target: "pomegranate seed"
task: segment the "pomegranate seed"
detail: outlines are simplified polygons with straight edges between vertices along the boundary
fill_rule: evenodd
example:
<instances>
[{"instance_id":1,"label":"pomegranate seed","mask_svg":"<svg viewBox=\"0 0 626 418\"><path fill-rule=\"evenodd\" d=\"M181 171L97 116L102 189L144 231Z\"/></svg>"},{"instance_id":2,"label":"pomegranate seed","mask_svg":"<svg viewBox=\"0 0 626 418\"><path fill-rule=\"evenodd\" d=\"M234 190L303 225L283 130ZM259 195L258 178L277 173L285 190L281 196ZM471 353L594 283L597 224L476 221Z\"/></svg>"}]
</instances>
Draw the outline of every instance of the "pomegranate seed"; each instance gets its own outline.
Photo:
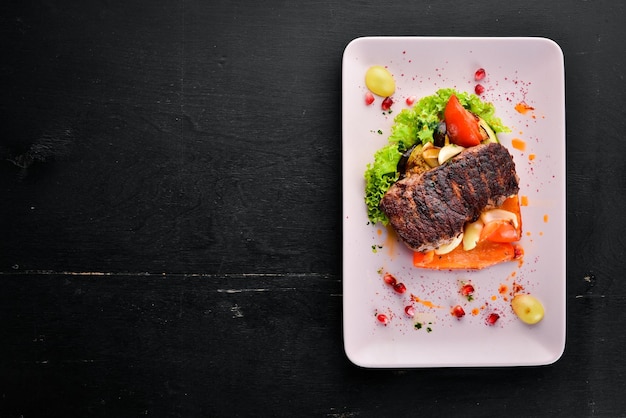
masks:
<instances>
[{"instance_id":1,"label":"pomegranate seed","mask_svg":"<svg viewBox=\"0 0 626 418\"><path fill-rule=\"evenodd\" d=\"M406 103L408 106L412 106L415 102L416 98L415 96L411 96L406 99Z\"/></svg>"},{"instance_id":2,"label":"pomegranate seed","mask_svg":"<svg viewBox=\"0 0 626 418\"><path fill-rule=\"evenodd\" d=\"M478 95L482 95L484 93L485 89L481 84L477 84L475 87L475 93Z\"/></svg>"},{"instance_id":3,"label":"pomegranate seed","mask_svg":"<svg viewBox=\"0 0 626 418\"><path fill-rule=\"evenodd\" d=\"M484 79L486 76L486 71L482 68L478 68L480 69L476 70L474 77L476 81L478 81Z\"/></svg>"},{"instance_id":4,"label":"pomegranate seed","mask_svg":"<svg viewBox=\"0 0 626 418\"><path fill-rule=\"evenodd\" d=\"M394 290L398 293L402 294L402 293L406 292L406 286L402 283L397 283L393 285Z\"/></svg>"},{"instance_id":5,"label":"pomegranate seed","mask_svg":"<svg viewBox=\"0 0 626 418\"><path fill-rule=\"evenodd\" d=\"M371 105L374 101L375 100L374 96L371 92L367 91L365 95L365 101L366 105Z\"/></svg>"},{"instance_id":6,"label":"pomegranate seed","mask_svg":"<svg viewBox=\"0 0 626 418\"><path fill-rule=\"evenodd\" d=\"M378 314L377 317L378 322L382 323L383 325L387 325L389 321L388 317L384 314Z\"/></svg>"},{"instance_id":7,"label":"pomegranate seed","mask_svg":"<svg viewBox=\"0 0 626 418\"><path fill-rule=\"evenodd\" d=\"M462 318L465 314L465 312L463 308L459 305L457 305L452 308L451 313L454 316L458 318Z\"/></svg>"},{"instance_id":8,"label":"pomegranate seed","mask_svg":"<svg viewBox=\"0 0 626 418\"><path fill-rule=\"evenodd\" d=\"M491 313L487 318L487 321L486 321L488 325L493 325L497 322L500 317L499 314L495 313Z\"/></svg>"},{"instance_id":9,"label":"pomegranate seed","mask_svg":"<svg viewBox=\"0 0 626 418\"><path fill-rule=\"evenodd\" d=\"M384 275L383 279L385 283L389 285L394 286L398 283L397 282L394 276L388 273Z\"/></svg>"},{"instance_id":10,"label":"pomegranate seed","mask_svg":"<svg viewBox=\"0 0 626 418\"><path fill-rule=\"evenodd\" d=\"M415 313L415 309L413 306L409 305L405 307L404 310L407 316L412 317L414 317Z\"/></svg>"},{"instance_id":11,"label":"pomegranate seed","mask_svg":"<svg viewBox=\"0 0 626 418\"><path fill-rule=\"evenodd\" d=\"M391 107L393 104L393 100L390 98L392 97L386 97L383 101L381 105L381 106L384 111L388 111Z\"/></svg>"},{"instance_id":12,"label":"pomegranate seed","mask_svg":"<svg viewBox=\"0 0 626 418\"><path fill-rule=\"evenodd\" d=\"M473 296L472 296L475 290L472 284L467 283L462 286L460 291L461 295L467 297L468 301L469 301L473 300Z\"/></svg>"}]
</instances>

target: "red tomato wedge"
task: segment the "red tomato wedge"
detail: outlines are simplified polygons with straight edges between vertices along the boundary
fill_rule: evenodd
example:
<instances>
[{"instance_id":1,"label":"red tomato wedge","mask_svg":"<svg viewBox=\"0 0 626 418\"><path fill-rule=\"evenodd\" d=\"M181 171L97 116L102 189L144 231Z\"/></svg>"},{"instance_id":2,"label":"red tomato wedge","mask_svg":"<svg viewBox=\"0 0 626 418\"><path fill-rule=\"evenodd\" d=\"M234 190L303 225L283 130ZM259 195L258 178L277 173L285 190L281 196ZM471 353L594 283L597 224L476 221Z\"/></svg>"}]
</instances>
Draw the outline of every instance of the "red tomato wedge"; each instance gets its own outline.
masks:
<instances>
[{"instance_id":1,"label":"red tomato wedge","mask_svg":"<svg viewBox=\"0 0 626 418\"><path fill-rule=\"evenodd\" d=\"M446 131L451 142L462 147L469 147L479 145L483 137L479 126L478 121L474 115L463 107L456 96L451 95L444 111L444 118L446 125Z\"/></svg>"},{"instance_id":2,"label":"red tomato wedge","mask_svg":"<svg viewBox=\"0 0 626 418\"><path fill-rule=\"evenodd\" d=\"M486 240L494 242L514 242L519 240L518 230L509 222L505 221L494 221L489 223L484 226L482 231L480 240Z\"/></svg>"}]
</instances>

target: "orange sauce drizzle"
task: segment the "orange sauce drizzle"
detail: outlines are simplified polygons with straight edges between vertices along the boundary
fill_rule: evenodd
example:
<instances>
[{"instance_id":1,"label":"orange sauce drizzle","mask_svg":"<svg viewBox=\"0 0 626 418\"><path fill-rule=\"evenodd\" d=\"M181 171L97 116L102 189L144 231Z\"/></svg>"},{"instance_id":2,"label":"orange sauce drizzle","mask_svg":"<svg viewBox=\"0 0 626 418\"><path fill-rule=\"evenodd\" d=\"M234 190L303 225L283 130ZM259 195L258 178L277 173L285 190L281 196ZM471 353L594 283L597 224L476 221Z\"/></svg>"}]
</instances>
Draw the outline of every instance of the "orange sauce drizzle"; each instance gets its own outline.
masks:
<instances>
[{"instance_id":1,"label":"orange sauce drizzle","mask_svg":"<svg viewBox=\"0 0 626 418\"><path fill-rule=\"evenodd\" d=\"M504 301L508 301L508 286L504 284L501 284L499 287L498 291L501 296L502 296Z\"/></svg>"},{"instance_id":2,"label":"orange sauce drizzle","mask_svg":"<svg viewBox=\"0 0 626 418\"><path fill-rule=\"evenodd\" d=\"M397 240L397 236L394 229L389 225L387 227L387 236L384 245L388 250L388 254L393 257L395 253L396 246Z\"/></svg>"},{"instance_id":3,"label":"orange sauce drizzle","mask_svg":"<svg viewBox=\"0 0 626 418\"><path fill-rule=\"evenodd\" d=\"M528 206L528 196L521 195L521 200L520 205L523 206Z\"/></svg>"},{"instance_id":4,"label":"orange sauce drizzle","mask_svg":"<svg viewBox=\"0 0 626 418\"><path fill-rule=\"evenodd\" d=\"M526 142L518 138L513 138L512 140L512 144L513 148L523 151L526 149Z\"/></svg>"},{"instance_id":5,"label":"orange sauce drizzle","mask_svg":"<svg viewBox=\"0 0 626 418\"><path fill-rule=\"evenodd\" d=\"M442 308L442 306L436 305L432 302L427 300L423 300L418 297L414 295L411 295L412 300L417 303L419 303L427 307L432 308Z\"/></svg>"},{"instance_id":6,"label":"orange sauce drizzle","mask_svg":"<svg viewBox=\"0 0 626 418\"><path fill-rule=\"evenodd\" d=\"M516 103L515 110L522 114L526 114L529 110L534 110L534 107L528 105L525 103L521 102L517 104Z\"/></svg>"}]
</instances>

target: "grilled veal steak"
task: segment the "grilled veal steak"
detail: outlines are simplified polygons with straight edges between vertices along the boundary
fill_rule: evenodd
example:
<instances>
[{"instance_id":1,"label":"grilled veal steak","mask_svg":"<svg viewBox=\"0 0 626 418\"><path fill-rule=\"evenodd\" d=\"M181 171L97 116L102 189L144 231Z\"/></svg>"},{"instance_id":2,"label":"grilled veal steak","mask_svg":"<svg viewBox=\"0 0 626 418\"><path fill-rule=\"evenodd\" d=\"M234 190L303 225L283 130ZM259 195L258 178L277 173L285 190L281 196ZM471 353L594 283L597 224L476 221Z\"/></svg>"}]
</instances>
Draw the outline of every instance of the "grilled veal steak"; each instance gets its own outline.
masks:
<instances>
[{"instance_id":1,"label":"grilled veal steak","mask_svg":"<svg viewBox=\"0 0 626 418\"><path fill-rule=\"evenodd\" d=\"M381 201L381 207L389 219L392 226L407 246L416 251L428 251L450 242L462 232L466 222L476 221L485 208L500 206L507 197L517 194L519 187L513 158L505 147L497 143L488 143L469 148L442 165L418 175L412 175L396 182L387 192Z\"/></svg>"}]
</instances>

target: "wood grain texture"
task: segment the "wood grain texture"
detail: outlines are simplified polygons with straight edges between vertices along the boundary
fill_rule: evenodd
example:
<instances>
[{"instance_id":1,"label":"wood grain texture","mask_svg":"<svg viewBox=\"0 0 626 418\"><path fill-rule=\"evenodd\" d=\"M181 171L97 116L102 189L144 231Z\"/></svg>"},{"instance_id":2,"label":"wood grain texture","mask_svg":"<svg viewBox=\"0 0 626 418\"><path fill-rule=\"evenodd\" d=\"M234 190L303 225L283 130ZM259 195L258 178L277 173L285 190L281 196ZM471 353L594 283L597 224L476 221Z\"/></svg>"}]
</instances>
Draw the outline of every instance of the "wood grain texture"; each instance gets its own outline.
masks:
<instances>
[{"instance_id":1,"label":"wood grain texture","mask_svg":"<svg viewBox=\"0 0 626 418\"><path fill-rule=\"evenodd\" d=\"M624 4L607 1L526 1L522 3L487 1L461 8L453 0L412 2L366 1L293 3L271 0L265 2L168 0L124 3L92 0L2 5L0 73L4 83L0 115L0 416L322 416L339 417L392 416L625 416L626 362L623 357L626 294L620 284L624 269L626 168L621 148L625 106ZM367 35L502 36L547 36L560 44L565 55L567 119L567 347L563 358L550 367L506 369L364 370L352 366L343 353L341 330L341 55L350 39Z\"/></svg>"},{"instance_id":2,"label":"wood grain texture","mask_svg":"<svg viewBox=\"0 0 626 418\"><path fill-rule=\"evenodd\" d=\"M338 267L308 255L317 254L328 261L338 252L339 174L339 60L333 56L299 58L305 51L298 46L269 43L260 50L239 49L235 29L227 19L210 26L212 9L198 11L186 3L163 3L163 9L135 21L124 14L142 11L102 10L96 24L107 32L90 31L92 39L65 39L82 30L88 15L76 20L62 14L56 18L68 21L69 27L60 27L58 52L48 60L71 69L74 74L51 74L48 67L18 81L19 87L28 89L24 105L55 103L55 110L45 121L35 118L37 132L26 138L19 131L9 152L21 155L59 130L71 132L57 161L36 161L28 167L3 167L13 205L3 208L4 229L9 239L3 242L3 271L15 265L27 270L199 272L210 271L287 271L292 255L299 253L304 271L329 271ZM281 71L280 64L288 61L289 51L300 52L291 56L304 67ZM326 104L323 114L306 113L314 97ZM301 253L302 237L306 235L310 252ZM29 84L41 74L52 79ZM314 59L321 70L306 67ZM47 119L55 120L54 128L46 126ZM334 207L323 207L327 201L335 202ZM314 74L313 84L305 79ZM36 260L28 254L40 254Z\"/></svg>"},{"instance_id":3,"label":"wood grain texture","mask_svg":"<svg viewBox=\"0 0 626 418\"><path fill-rule=\"evenodd\" d=\"M602 324L611 324L610 309L626 309L626 296L623 291L611 297L591 290L579 296L568 298L570 319L569 344L564 358L553 366L532 368L389 370L372 371L356 368L344 358L341 340L341 283L336 277L320 275L197 276L127 275L100 276L86 275L3 275L0 301L2 356L0 361L2 410L15 416L37 415L44 404L47 411L100 416L138 415L177 416L287 416L300 413L307 416L412 416L417 411L425 415L488 416L504 409L513 416L619 416L624 409L624 400L614 395L623 385L624 360L620 353L621 336L604 334Z\"/></svg>"}]
</instances>

